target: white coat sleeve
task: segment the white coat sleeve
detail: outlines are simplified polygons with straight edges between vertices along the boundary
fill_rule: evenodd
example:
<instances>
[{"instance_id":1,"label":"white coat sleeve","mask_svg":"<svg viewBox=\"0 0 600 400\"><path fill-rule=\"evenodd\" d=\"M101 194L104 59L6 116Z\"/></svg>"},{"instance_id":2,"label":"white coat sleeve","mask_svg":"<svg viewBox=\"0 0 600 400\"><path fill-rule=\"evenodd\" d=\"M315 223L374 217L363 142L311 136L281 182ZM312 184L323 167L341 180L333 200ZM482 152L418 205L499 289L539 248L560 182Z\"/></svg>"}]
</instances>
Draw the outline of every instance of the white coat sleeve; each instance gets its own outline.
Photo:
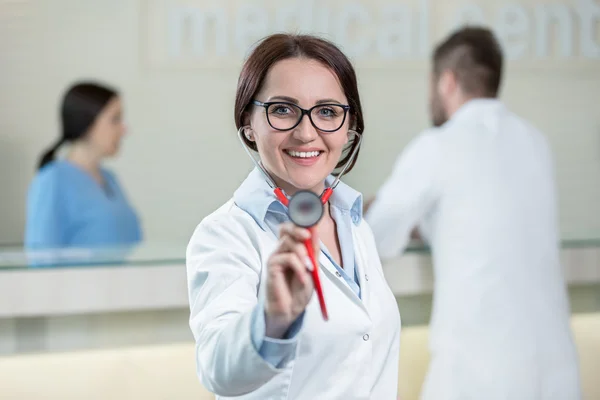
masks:
<instances>
[{"instance_id":1,"label":"white coat sleeve","mask_svg":"<svg viewBox=\"0 0 600 400\"><path fill-rule=\"evenodd\" d=\"M205 219L196 229L187 248L186 258L190 307L190 326L196 342L196 358L198 374L203 385L209 390L221 396L234 397L254 391L283 370L274 367L262 358L254 346L251 336L253 312L258 303L257 294L260 280L261 260L256 249L242 224L229 217Z\"/></svg>"},{"instance_id":2,"label":"white coat sleeve","mask_svg":"<svg viewBox=\"0 0 600 400\"><path fill-rule=\"evenodd\" d=\"M393 171L378 191L373 202L367 211L365 218L371 229L375 238L378 252L382 260L392 258L401 254L409 242L411 232L433 206L437 200L439 188L439 172L441 160L441 154L439 142L434 133L427 132L421 134L410 143L400 155L396 161Z\"/></svg>"}]
</instances>

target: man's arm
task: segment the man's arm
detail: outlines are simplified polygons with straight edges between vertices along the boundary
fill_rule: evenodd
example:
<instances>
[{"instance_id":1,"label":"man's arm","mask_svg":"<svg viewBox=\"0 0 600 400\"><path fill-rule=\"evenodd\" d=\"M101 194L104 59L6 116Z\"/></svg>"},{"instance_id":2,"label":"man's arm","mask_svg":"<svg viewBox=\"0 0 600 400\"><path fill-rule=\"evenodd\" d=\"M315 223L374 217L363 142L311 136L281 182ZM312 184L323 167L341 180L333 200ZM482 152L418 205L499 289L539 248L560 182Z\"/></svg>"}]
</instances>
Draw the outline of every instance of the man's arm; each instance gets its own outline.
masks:
<instances>
[{"instance_id":1,"label":"man's arm","mask_svg":"<svg viewBox=\"0 0 600 400\"><path fill-rule=\"evenodd\" d=\"M439 195L439 185L438 181L441 161L441 153L438 140L435 132L427 132L420 135L410 143L398 158L392 173L387 179L374 198L368 200L365 204L366 213L365 218L369 224L374 234L380 257L384 259L395 257L403 252L409 241L417 226L419 222L423 217L434 205Z\"/></svg>"},{"instance_id":2,"label":"man's arm","mask_svg":"<svg viewBox=\"0 0 600 400\"><path fill-rule=\"evenodd\" d=\"M423 241L422 235L420 233L419 228L415 226L412 230L410 234L410 239L412 240ZM377 196L372 196L364 203L363 208L363 214L367 214L368 211L370 207L375 200Z\"/></svg>"}]
</instances>

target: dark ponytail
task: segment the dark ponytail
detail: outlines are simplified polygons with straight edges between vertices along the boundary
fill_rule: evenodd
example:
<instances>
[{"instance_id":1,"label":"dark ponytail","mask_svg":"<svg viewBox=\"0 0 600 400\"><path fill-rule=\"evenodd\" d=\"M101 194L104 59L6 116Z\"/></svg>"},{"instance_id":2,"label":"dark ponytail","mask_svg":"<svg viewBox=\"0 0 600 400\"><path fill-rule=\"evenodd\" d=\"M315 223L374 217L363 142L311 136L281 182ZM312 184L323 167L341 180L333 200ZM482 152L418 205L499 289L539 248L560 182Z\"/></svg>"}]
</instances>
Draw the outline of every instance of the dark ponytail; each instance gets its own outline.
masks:
<instances>
[{"instance_id":1,"label":"dark ponytail","mask_svg":"<svg viewBox=\"0 0 600 400\"><path fill-rule=\"evenodd\" d=\"M54 161L56 154L57 151L63 143L63 140L61 139L54 145L51 148L44 152L40 160L38 165L38 169L42 168L47 164L52 161Z\"/></svg>"},{"instance_id":2,"label":"dark ponytail","mask_svg":"<svg viewBox=\"0 0 600 400\"><path fill-rule=\"evenodd\" d=\"M38 170L54 160L58 149L66 142L72 142L83 138L98 116L109 102L114 98L118 96L118 92L112 88L94 83L82 82L74 85L67 91L63 98L61 109L62 136L54 145L43 153L38 164Z\"/></svg>"}]
</instances>

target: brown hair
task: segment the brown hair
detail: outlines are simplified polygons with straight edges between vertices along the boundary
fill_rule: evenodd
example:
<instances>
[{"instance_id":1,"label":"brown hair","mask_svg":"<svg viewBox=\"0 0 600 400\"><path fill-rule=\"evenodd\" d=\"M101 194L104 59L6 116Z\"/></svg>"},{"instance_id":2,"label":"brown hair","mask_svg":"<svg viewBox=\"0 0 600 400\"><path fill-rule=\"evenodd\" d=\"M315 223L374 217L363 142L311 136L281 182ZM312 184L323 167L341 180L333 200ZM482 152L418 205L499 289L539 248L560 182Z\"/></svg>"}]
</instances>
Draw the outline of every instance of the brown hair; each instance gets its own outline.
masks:
<instances>
[{"instance_id":1,"label":"brown hair","mask_svg":"<svg viewBox=\"0 0 600 400\"><path fill-rule=\"evenodd\" d=\"M455 73L458 81L465 93L486 97L497 97L502 79L503 61L502 49L491 30L483 27L465 27L454 32L435 48L433 56L434 74L438 78L443 71L449 69Z\"/></svg>"},{"instance_id":2,"label":"brown hair","mask_svg":"<svg viewBox=\"0 0 600 400\"><path fill-rule=\"evenodd\" d=\"M291 58L302 57L318 61L331 69L337 77L348 101L351 127L361 136L364 130L364 123L355 71L350 61L336 45L329 41L312 35L284 34L273 34L261 40L244 63L238 80L234 112L235 123L238 130L244 125L244 119L254 97L260 90L267 74L271 67L279 61ZM358 144L358 140L352 140L350 147L344 153L335 169L341 168L348 160L353 150ZM256 151L256 144L243 137L246 145ZM346 172L350 172L356 161L357 156L348 168Z\"/></svg>"},{"instance_id":3,"label":"brown hair","mask_svg":"<svg viewBox=\"0 0 600 400\"><path fill-rule=\"evenodd\" d=\"M112 99L119 96L117 90L103 84L85 81L73 84L64 95L62 100L61 111L62 132L60 138L48 149L43 153L38 164L38 170L55 159L55 155L58 150L64 143L76 141L84 137L90 127Z\"/></svg>"}]
</instances>

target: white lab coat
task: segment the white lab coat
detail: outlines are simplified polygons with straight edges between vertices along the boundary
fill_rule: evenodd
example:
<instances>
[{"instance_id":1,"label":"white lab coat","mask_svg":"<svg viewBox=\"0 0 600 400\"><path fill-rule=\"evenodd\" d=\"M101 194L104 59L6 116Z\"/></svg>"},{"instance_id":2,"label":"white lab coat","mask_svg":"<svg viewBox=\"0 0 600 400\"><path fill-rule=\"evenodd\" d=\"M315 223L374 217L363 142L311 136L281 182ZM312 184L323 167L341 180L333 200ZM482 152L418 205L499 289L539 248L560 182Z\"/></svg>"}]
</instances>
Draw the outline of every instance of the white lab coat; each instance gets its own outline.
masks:
<instances>
[{"instance_id":1,"label":"white lab coat","mask_svg":"<svg viewBox=\"0 0 600 400\"><path fill-rule=\"evenodd\" d=\"M550 148L543 135L529 124L508 110L499 100L481 100L468 101L442 128L427 130L410 143L398 159L393 172L382 187L365 218L373 230L380 255L385 259L398 256L406 246L411 229L417 224L431 246L435 274L434 299L430 329L431 362L422 395L425 400L463 400L467 399L504 400L577 400L581 398L576 353L569 325L570 310L560 263L555 187Z\"/></svg>"},{"instance_id":2,"label":"white lab coat","mask_svg":"<svg viewBox=\"0 0 600 400\"><path fill-rule=\"evenodd\" d=\"M358 298L322 252L319 258L322 285L330 319L323 322L316 294L312 298L307 308L301 330L294 360L280 369L273 368L261 358L251 342L251 313L259 297L264 296L267 259L276 247L278 239L275 233L262 230L249 214L239 208L232 200L201 222L190 241L187 253L188 282L191 312L190 325L196 341L198 374L204 386L222 399L228 398L266 400L323 399L353 399L394 400L397 395L399 351L400 318L395 298L385 280L371 231L364 221L353 227L353 238L363 300Z\"/></svg>"}]
</instances>

